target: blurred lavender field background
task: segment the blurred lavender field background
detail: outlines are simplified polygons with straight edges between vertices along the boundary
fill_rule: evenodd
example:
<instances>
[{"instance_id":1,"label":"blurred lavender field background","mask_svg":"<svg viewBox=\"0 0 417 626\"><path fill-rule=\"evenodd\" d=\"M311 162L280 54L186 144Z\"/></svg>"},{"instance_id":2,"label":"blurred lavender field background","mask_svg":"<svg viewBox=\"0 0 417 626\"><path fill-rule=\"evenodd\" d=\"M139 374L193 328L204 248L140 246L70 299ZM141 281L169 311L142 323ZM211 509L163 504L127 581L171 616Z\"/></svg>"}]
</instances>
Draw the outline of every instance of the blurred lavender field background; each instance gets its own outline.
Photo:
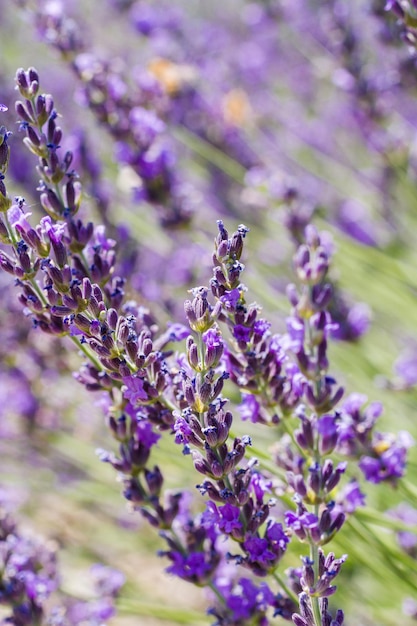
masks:
<instances>
[{"instance_id":1,"label":"blurred lavender field background","mask_svg":"<svg viewBox=\"0 0 417 626\"><path fill-rule=\"evenodd\" d=\"M266 0L262 1L134 0L0 1L0 100L8 109L1 113L0 123L11 130L7 190L13 196L23 196L37 222L44 215L37 191L39 180L35 158L24 145L13 103L18 97L14 80L17 68L37 67L43 92L52 93L64 134L61 151L71 150L83 185L82 218L104 225L117 250L117 273L127 278L126 295L157 316L161 325L186 322L183 305L191 288L209 281L216 220L222 220L231 233L243 222L249 229L243 260L250 301L258 301L276 333L285 333L289 307L285 289L293 279L292 257L310 221L327 234L327 247L333 251L331 316L339 325L328 348L332 367L347 394L357 392L385 407L378 424L383 431L403 434L410 446L405 477L394 485L367 485L367 508L359 511L333 540L332 551L350 555L338 578L337 606L344 608L347 624L412 626L417 614L417 517L416 392L417 378L417 62L413 28L417 26L413 3L378 0ZM206 592L164 573L167 563L155 554L165 548L156 531L126 506L110 465L101 463L94 450L113 446L103 420L103 395L90 393L73 377L83 360L68 339L43 335L23 313L11 275L0 273L0 410L1 508L15 515L24 534L41 536L54 551L58 546L62 589L77 602L97 597L90 567L98 562L122 572L126 581L117 600L117 613L105 623L125 625L208 624ZM166 486L194 490L198 479L188 458L179 452L172 436L163 436L154 453L156 463L164 463ZM236 433L253 435L258 449L270 450L274 432L255 423L233 423ZM76 623L101 624L107 607L96 601ZM284 567L299 566L299 556L289 550ZM236 406L242 401L237 390L226 388Z\"/></svg>"}]
</instances>

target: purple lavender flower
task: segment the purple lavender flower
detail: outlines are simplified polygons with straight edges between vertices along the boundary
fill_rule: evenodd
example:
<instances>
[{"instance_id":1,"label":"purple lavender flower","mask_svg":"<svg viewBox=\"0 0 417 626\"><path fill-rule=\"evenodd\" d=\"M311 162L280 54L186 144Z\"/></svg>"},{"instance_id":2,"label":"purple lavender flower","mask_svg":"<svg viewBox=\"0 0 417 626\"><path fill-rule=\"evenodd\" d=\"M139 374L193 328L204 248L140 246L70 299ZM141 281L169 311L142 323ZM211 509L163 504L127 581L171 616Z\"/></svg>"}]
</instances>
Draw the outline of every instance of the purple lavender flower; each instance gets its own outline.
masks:
<instances>
[{"instance_id":1,"label":"purple lavender flower","mask_svg":"<svg viewBox=\"0 0 417 626\"><path fill-rule=\"evenodd\" d=\"M390 516L412 526L417 526L417 510L407 503L403 502L394 509L389 511ZM400 546L406 553L416 559L417 557L417 534L413 531L402 530L397 532L397 539Z\"/></svg>"},{"instance_id":2,"label":"purple lavender flower","mask_svg":"<svg viewBox=\"0 0 417 626\"><path fill-rule=\"evenodd\" d=\"M236 306L239 301L241 297L240 290L236 288L229 291L225 291L225 293L220 297L221 303L225 306L226 310L234 311L236 308Z\"/></svg>"},{"instance_id":3,"label":"purple lavender flower","mask_svg":"<svg viewBox=\"0 0 417 626\"><path fill-rule=\"evenodd\" d=\"M226 599L228 609L231 611L231 618L236 623L256 617L258 626L266 626L269 622L264 614L269 606L273 604L275 598L267 584L263 583L258 587L249 578L240 578Z\"/></svg>"},{"instance_id":4,"label":"purple lavender flower","mask_svg":"<svg viewBox=\"0 0 417 626\"><path fill-rule=\"evenodd\" d=\"M148 399L148 396L144 389L144 384L143 379L136 376L127 376L122 379L126 387L124 391L124 397L129 400L129 401L133 407Z\"/></svg>"},{"instance_id":5,"label":"purple lavender flower","mask_svg":"<svg viewBox=\"0 0 417 626\"><path fill-rule=\"evenodd\" d=\"M267 526L264 537L254 536L249 536L243 543L243 547L247 555L245 562L248 567L258 575L263 576L274 569L279 561L285 553L289 539L285 533L281 524L270 520Z\"/></svg>"},{"instance_id":6,"label":"purple lavender flower","mask_svg":"<svg viewBox=\"0 0 417 626\"><path fill-rule=\"evenodd\" d=\"M218 507L212 502L208 502L207 505L208 509L212 512L213 518L219 529L228 535L232 535L236 537L242 537L242 522L240 519L240 508L229 503L222 506Z\"/></svg>"}]
</instances>

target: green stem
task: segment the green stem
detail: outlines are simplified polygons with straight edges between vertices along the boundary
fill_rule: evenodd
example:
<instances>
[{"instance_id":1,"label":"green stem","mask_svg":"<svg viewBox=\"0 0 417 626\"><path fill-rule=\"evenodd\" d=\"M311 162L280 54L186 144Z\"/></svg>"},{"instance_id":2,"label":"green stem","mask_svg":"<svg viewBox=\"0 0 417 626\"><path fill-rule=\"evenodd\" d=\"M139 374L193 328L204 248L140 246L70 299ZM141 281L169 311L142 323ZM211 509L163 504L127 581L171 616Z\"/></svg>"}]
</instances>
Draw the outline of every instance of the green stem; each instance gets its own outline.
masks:
<instances>
[{"instance_id":1,"label":"green stem","mask_svg":"<svg viewBox=\"0 0 417 626\"><path fill-rule=\"evenodd\" d=\"M7 211L3 214L4 221L8 234L13 246L16 247L18 242L17 238L15 236L14 230L11 225L8 218Z\"/></svg>"},{"instance_id":2,"label":"green stem","mask_svg":"<svg viewBox=\"0 0 417 626\"><path fill-rule=\"evenodd\" d=\"M298 450L299 454L303 457L305 453L304 451L299 445L294 436L294 432L290 427L288 423L288 418L284 417L281 421L282 427L284 431L288 434L294 447Z\"/></svg>"},{"instance_id":3,"label":"green stem","mask_svg":"<svg viewBox=\"0 0 417 626\"><path fill-rule=\"evenodd\" d=\"M295 594L275 571L272 574L273 577L284 592L297 606L298 604L298 599L297 594Z\"/></svg>"},{"instance_id":4,"label":"green stem","mask_svg":"<svg viewBox=\"0 0 417 626\"><path fill-rule=\"evenodd\" d=\"M29 281L32 287L37 294L40 300L45 307L49 308L49 304L46 299L42 291L37 283L33 277Z\"/></svg>"},{"instance_id":5,"label":"green stem","mask_svg":"<svg viewBox=\"0 0 417 626\"><path fill-rule=\"evenodd\" d=\"M387 528L395 532L404 531L412 532L417 534L417 525L404 522L404 521L389 517L385 514L375 510L366 510L357 509L355 512L355 518L361 523L367 522L379 526L383 528Z\"/></svg>"},{"instance_id":6,"label":"green stem","mask_svg":"<svg viewBox=\"0 0 417 626\"><path fill-rule=\"evenodd\" d=\"M213 591L213 592L216 596L221 604L225 605L226 604L225 600L223 596L217 588L215 584L211 581L206 585Z\"/></svg>"},{"instance_id":7,"label":"green stem","mask_svg":"<svg viewBox=\"0 0 417 626\"><path fill-rule=\"evenodd\" d=\"M415 582L410 574L415 568L415 561L406 554L401 554L401 558L403 562L396 555L392 553L376 534L364 523L350 517L349 524L357 535L361 535L368 546L374 545L377 552L382 555L390 570L395 573L399 580L403 580L406 585L412 590L414 594L417 592L417 581ZM401 565L405 566L402 569Z\"/></svg>"},{"instance_id":8,"label":"green stem","mask_svg":"<svg viewBox=\"0 0 417 626\"><path fill-rule=\"evenodd\" d=\"M415 486L404 479L402 479L398 484L398 490L403 493L402 494L406 496L407 500L416 502L417 500L417 490Z\"/></svg>"},{"instance_id":9,"label":"green stem","mask_svg":"<svg viewBox=\"0 0 417 626\"><path fill-rule=\"evenodd\" d=\"M176 140L182 143L203 158L220 169L231 178L241 185L244 183L244 178L246 174L246 169L239 163L211 144L207 141L199 137L184 127L176 127L171 130L172 134Z\"/></svg>"},{"instance_id":10,"label":"green stem","mask_svg":"<svg viewBox=\"0 0 417 626\"><path fill-rule=\"evenodd\" d=\"M317 583L319 579L319 552L318 547L312 540L310 543L310 558L313 563L314 575L314 579ZM315 596L310 596L312 608L315 624L317 626L321 626L321 615L319 603L319 598ZM318 507L316 504L315 509L315 514L318 515Z\"/></svg>"},{"instance_id":11,"label":"green stem","mask_svg":"<svg viewBox=\"0 0 417 626\"><path fill-rule=\"evenodd\" d=\"M81 343L81 342L78 338L74 336L69 336L73 342L78 348L96 368L99 371L105 371L105 369L97 357L95 357L87 347L86 344Z\"/></svg>"}]
</instances>

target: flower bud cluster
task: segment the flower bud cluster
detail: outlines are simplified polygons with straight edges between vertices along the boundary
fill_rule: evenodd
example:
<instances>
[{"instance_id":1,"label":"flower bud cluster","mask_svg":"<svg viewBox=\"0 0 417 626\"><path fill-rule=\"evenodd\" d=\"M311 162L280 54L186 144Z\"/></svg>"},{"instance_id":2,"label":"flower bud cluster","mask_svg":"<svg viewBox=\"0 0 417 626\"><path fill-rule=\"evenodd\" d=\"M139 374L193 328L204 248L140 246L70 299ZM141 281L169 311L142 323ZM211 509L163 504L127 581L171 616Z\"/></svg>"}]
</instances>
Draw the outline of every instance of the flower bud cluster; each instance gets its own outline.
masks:
<instances>
[{"instance_id":1,"label":"flower bud cluster","mask_svg":"<svg viewBox=\"0 0 417 626\"><path fill-rule=\"evenodd\" d=\"M9 155L10 149L8 143L8 139L12 133L5 128L2 124L0 127L0 213L8 210L11 205L11 201L7 194L5 183L4 181L9 161ZM7 232L3 220L0 219L0 239L2 240L7 236Z\"/></svg>"},{"instance_id":2,"label":"flower bud cluster","mask_svg":"<svg viewBox=\"0 0 417 626\"><path fill-rule=\"evenodd\" d=\"M246 447L252 443L248 436L236 437L229 443L230 431L233 419L231 412L224 409L227 401L220 396L224 379L229 376L222 368L222 356L224 349L224 341L217 322L222 306L220 300L213 307L208 300L208 289L201 287L193 290L194 300L185 302L185 312L194 335L187 338L187 351L189 370L183 372L183 392L181 408L174 425L177 443L182 444L185 452L191 452L195 469L207 478L198 487L201 493L209 498L205 520L218 532L229 537L240 545L241 554L228 554L229 560L247 568L259 577L274 571L285 552L289 540L280 524L272 520L270 510L275 501L264 498L269 488L261 482L253 464L244 460ZM242 240L246 230L242 227L230 243L220 223L220 234L216 243L217 255L222 257L226 267L231 256L238 262L242 249ZM231 262L229 266L233 273Z\"/></svg>"},{"instance_id":3,"label":"flower bud cluster","mask_svg":"<svg viewBox=\"0 0 417 626\"><path fill-rule=\"evenodd\" d=\"M310 600L306 593L302 593L300 596L300 614L293 614L292 619L295 626L315 626L318 624L315 620ZM344 616L343 611L337 610L334 620L328 608L328 601L327 597L322 597L320 601L320 606L321 622L322 626L342 626L344 621Z\"/></svg>"},{"instance_id":4,"label":"flower bud cluster","mask_svg":"<svg viewBox=\"0 0 417 626\"><path fill-rule=\"evenodd\" d=\"M218 222L219 233L215 241L215 251L213 257L213 277L210 284L212 292L220 306L219 321L226 323L233 338L226 351L227 370L232 381L243 393L241 412L243 418L255 422L276 424L282 416L290 413L299 401L303 388L304 382L297 367L287 359L280 336L270 333L270 322L259 317L260 308L256 303L247 305L244 296L246 288L239 280L244 267L240 261L244 239L248 230L243 224L230 238L222 221Z\"/></svg>"},{"instance_id":5,"label":"flower bud cluster","mask_svg":"<svg viewBox=\"0 0 417 626\"><path fill-rule=\"evenodd\" d=\"M310 556L305 558L300 584L306 598L306 605L316 612L316 625L320 609L316 599L334 593L336 588L330 584L346 557L337 560L331 552L326 558L320 547L328 543L342 527L347 515L363 502L360 491L345 495L346 501L335 502L334 495L347 466L346 462L336 464L328 457L340 444L342 417L336 409L343 395L343 390L328 372L327 342L335 328L328 310L333 290L327 279L330 264L329 255L320 235L311 225L305 229L305 243L301 243L295 255L294 263L300 287L289 285L288 296L293 307L292 315L287 321L287 335L283 337L271 334L267 321L258 320L258 308L255 304L247 307L244 298L244 286L240 283L242 244L242 236L239 231L230 239L221 222L214 257L212 292L223 305L217 320L227 324L234 338L234 353L228 348L226 355L230 379L240 389L246 390L241 408L243 416L252 421L273 424L285 419L286 429L292 430L292 441L278 443L277 464L286 470L286 479L289 491L295 493L296 510L285 513L286 535L310 544ZM238 540L242 532L231 509L223 515L228 521L229 535ZM242 564L249 565L250 554L242 558L236 557ZM299 428L291 426L295 417ZM252 563L252 571L261 574ZM273 417L268 419L268 411L273 413Z\"/></svg>"},{"instance_id":6,"label":"flower bud cluster","mask_svg":"<svg viewBox=\"0 0 417 626\"><path fill-rule=\"evenodd\" d=\"M80 34L82 30L76 20L65 15L64 8L54 6L52 12L46 7L38 9L35 17L36 27L41 37L60 52L65 59L71 61L71 67L80 84L83 103L90 109L100 124L110 135L117 144L116 158L123 165L128 165L138 177L137 199L146 202L154 208L162 225L169 228L186 224L190 219L193 209L190 192L179 178L175 164L176 158L172 148L164 135L165 124L161 118L166 108L166 96L156 80L152 82L149 76L142 86L140 80L132 81L118 63L102 60L88 49Z\"/></svg>"},{"instance_id":7,"label":"flower bud cluster","mask_svg":"<svg viewBox=\"0 0 417 626\"><path fill-rule=\"evenodd\" d=\"M295 256L295 267L300 286L287 289L292 308L285 337L272 334L270 323L259 317L259 306L245 304L246 289L241 282L243 245L247 230L242 224L231 237L220 220L215 244L213 276L209 289L203 285L191 290L192 297L185 302L185 314L192 334L178 328L161 334L150 312L123 299L124 279L115 276L115 242L106 236L102 227L84 223L77 215L82 192L77 176L71 169L71 152L60 159L59 146L62 136L51 96L40 95L37 72L32 69L17 73L17 83L22 99L16 107L26 134L25 143L38 159L41 203L47 215L33 228L24 200L19 198L5 211L0 231L3 242L11 247L13 255L0 252L0 266L14 276L21 291L20 300L38 328L53 335L68 335L89 360L76 377L90 390L105 391L108 428L117 445L117 452L98 451L102 461L109 463L122 478L125 498L161 533L169 548L161 553L170 561L169 571L190 582L220 590L223 560L255 577L275 577L290 541L306 543L310 551L291 587L281 582L283 597L238 575L224 592L224 607L212 611L221 623L243 623L257 618L267 625L266 609L273 606L277 614L288 618L294 610L294 587L299 595L300 613L292 617L299 626L343 624L341 612L333 621L323 600L337 590L333 583L347 557L322 552L363 498L355 482L344 491L338 490L347 465L329 458L335 451L360 460L359 466L370 480L394 482L404 469L406 444L372 432L379 410L377 405L361 411L362 403L349 402L337 409L344 391L329 373L327 342L334 326L328 309L332 290L327 280L330 260L324 237L309 226ZM274 514L276 486L258 463L246 457L252 438L232 434L233 416L222 393L227 379L245 394L242 409L252 422L267 423L279 434L288 433L277 443L276 473L282 477L281 492L292 496L296 505L285 513L282 524ZM203 478L197 488L206 500L206 511L193 517L186 507L185 492L164 492L163 469L151 464L152 451L165 431L173 434ZM150 125L141 149L155 141L159 125L136 109L137 121ZM185 354L174 354L168 344L185 338ZM238 603L246 591L247 597L239 612ZM227 538L227 555L220 544ZM3 170L8 159L3 155ZM231 335L227 340L223 328Z\"/></svg>"},{"instance_id":8,"label":"flower bud cluster","mask_svg":"<svg viewBox=\"0 0 417 626\"><path fill-rule=\"evenodd\" d=\"M157 325L147 310L124 301L124 280L114 275L115 258L114 241L106 236L103 227L84 222L75 214L79 207L81 189L76 174L68 169L73 158L69 152L61 162L58 152L63 132L56 125L57 116L51 96L39 95L38 73L32 68L27 71L18 70L16 80L23 102L19 101L16 107L26 134L25 144L39 159L41 205L47 213L36 227L31 226L24 199L19 197L4 215L4 242L12 248L13 256L0 251L0 263L3 269L15 277L17 286L21 289L20 301L32 318L35 327L51 335L69 335L89 360L75 377L91 391L104 390L110 397L107 413L110 430L119 445L118 455L99 451L100 459L109 463L123 476L125 497L153 523L163 528L169 528L179 509L175 499L161 505L163 478L158 467L149 466L150 451L160 437L156 430L168 430L173 422L171 402L177 393L173 376L165 361L171 352L164 350L165 345L176 338L169 333L156 338ZM182 389L182 380L176 386Z\"/></svg>"},{"instance_id":9,"label":"flower bud cluster","mask_svg":"<svg viewBox=\"0 0 417 626\"><path fill-rule=\"evenodd\" d=\"M397 23L401 26L401 36L408 45L415 48L417 47L417 23L416 6L414 0L386 0L385 6L385 10L393 13L397 19Z\"/></svg>"},{"instance_id":10,"label":"flower bud cluster","mask_svg":"<svg viewBox=\"0 0 417 626\"><path fill-rule=\"evenodd\" d=\"M163 531L162 535L168 544L169 550L160 552L160 556L166 556L173 564L167 568L168 572L176 575L189 582L203 586L211 581L221 560L221 554L216 546L217 534L211 529L206 527L200 515L195 519L181 515L178 519L182 520L181 529L181 543L177 536L173 536Z\"/></svg>"},{"instance_id":11,"label":"flower bud cluster","mask_svg":"<svg viewBox=\"0 0 417 626\"><path fill-rule=\"evenodd\" d=\"M56 124L57 117L52 96L48 94L39 94L39 78L35 69L31 68L27 71L19 69L16 75L16 83L20 93L24 100L16 102L15 108L18 116L21 121L20 127L26 134L24 141L29 150L39 158L38 171L41 178L41 189L40 200L45 211L55 219L68 216L73 217L78 211L81 198L81 187L74 172L70 169L73 157L71 152L67 151L61 161L58 150L62 139L62 129ZM60 190L58 186L65 178L65 183Z\"/></svg>"}]
</instances>

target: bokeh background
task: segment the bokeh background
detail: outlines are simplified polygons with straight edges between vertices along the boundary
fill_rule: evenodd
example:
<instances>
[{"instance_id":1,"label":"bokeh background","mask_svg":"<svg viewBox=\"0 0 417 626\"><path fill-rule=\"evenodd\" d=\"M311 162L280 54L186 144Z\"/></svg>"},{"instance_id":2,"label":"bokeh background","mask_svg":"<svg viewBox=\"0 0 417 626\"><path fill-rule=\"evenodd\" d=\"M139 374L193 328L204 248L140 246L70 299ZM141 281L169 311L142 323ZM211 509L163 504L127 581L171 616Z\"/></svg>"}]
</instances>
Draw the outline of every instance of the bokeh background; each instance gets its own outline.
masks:
<instances>
[{"instance_id":1,"label":"bokeh background","mask_svg":"<svg viewBox=\"0 0 417 626\"><path fill-rule=\"evenodd\" d=\"M70 0L29 2L0 0L0 101L9 107L0 120L12 131L8 190L25 197L34 214L41 215L34 158L24 149L13 109L15 69L34 65L40 73L42 90L53 94L66 140L61 148L74 150L77 167L87 191L82 214L105 224L119 244L119 265L129 278L128 293L157 313L161 322L183 321L182 304L190 287L207 282L217 219L223 219L230 232L242 221L250 228L244 260L250 300L257 300L277 332L283 332L289 309L284 286L293 279L291 259L298 234L310 219L334 240L332 279L337 288L341 335L331 346L332 371L348 392L358 392L385 405L379 428L385 431L407 431L416 439L417 327L417 160L417 70L415 54L403 40L395 16L384 11L384 1L341 0L189 1ZM89 394L72 377L82 361L68 344L38 335L23 316L11 280L0 275L0 451L2 498L18 509L22 527L57 542L65 591L80 597L90 594L89 565L98 561L120 569L128 579L118 603L118 614L110 623L124 625L209 624L204 593L168 576L156 552L163 547L156 533L126 507L110 466L99 463L94 449L111 446L100 408L100 397ZM417 507L417 456L411 448L406 479L394 487L367 486L367 508L349 523L334 543L335 553L350 553L339 582L338 605L344 608L349 624L411 625L412 619L402 614L403 599L417 596L417 561L400 549L389 512L403 502ZM164 154L171 177L169 199L145 195L137 172L125 155L126 147L96 114L104 93L96 90L96 109L87 106L92 68L106 68L108 97L148 98L147 105L161 122L149 168ZM197 483L189 458L183 457L167 435L156 452L170 468L166 479L172 488ZM274 441L270 430L237 424L237 432L251 431L257 449L268 452ZM84 69L82 77L72 68L75 56ZM298 556L289 554L283 566L297 563Z\"/></svg>"}]
</instances>

